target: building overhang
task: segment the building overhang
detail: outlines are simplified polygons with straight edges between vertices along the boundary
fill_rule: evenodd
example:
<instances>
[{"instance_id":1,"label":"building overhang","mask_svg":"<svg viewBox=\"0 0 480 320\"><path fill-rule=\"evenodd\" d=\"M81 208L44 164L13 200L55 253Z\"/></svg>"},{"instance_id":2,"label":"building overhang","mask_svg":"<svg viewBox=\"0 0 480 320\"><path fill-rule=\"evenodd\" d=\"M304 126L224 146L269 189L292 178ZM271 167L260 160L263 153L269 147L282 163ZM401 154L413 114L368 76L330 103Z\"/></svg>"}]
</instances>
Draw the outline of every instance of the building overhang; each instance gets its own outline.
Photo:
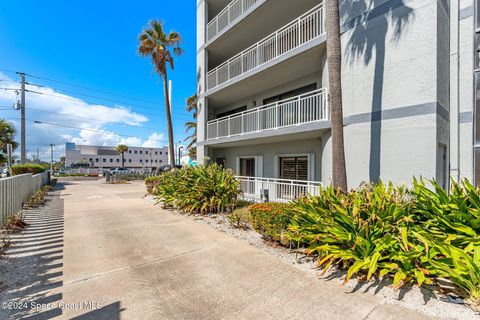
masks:
<instances>
[{"instance_id":1,"label":"building overhang","mask_svg":"<svg viewBox=\"0 0 480 320\"><path fill-rule=\"evenodd\" d=\"M258 132L247 133L228 137L225 137L198 142L197 145L201 146L205 146L213 149L220 148L268 143L284 142L315 138L319 138L331 129L331 123L328 121L321 121L303 124L275 129Z\"/></svg>"}]
</instances>

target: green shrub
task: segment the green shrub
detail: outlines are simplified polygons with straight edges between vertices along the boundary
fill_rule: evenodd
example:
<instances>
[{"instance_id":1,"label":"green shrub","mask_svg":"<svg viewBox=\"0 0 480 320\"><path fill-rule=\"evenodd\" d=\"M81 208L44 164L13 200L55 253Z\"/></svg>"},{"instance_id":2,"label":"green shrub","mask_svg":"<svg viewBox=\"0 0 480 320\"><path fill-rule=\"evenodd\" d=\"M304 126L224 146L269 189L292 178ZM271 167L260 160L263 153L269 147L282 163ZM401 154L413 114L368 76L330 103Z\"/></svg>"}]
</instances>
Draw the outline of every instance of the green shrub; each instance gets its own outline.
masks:
<instances>
[{"instance_id":1,"label":"green shrub","mask_svg":"<svg viewBox=\"0 0 480 320\"><path fill-rule=\"evenodd\" d=\"M260 233L265 239L270 240L277 241L283 244L287 243L284 237L285 232L290 222L291 214L291 205L283 203L262 203L252 205L249 207L253 229Z\"/></svg>"},{"instance_id":2,"label":"green shrub","mask_svg":"<svg viewBox=\"0 0 480 320\"><path fill-rule=\"evenodd\" d=\"M330 187L321 190L319 196L306 199L296 202L289 237L295 242L308 245L307 254L317 254L319 258L319 266L327 269L333 264L341 264L348 268L345 281L349 280L352 276L361 271L366 273L369 280L379 269L379 274L383 276L391 273L394 278L394 285L398 286L416 279L417 283L431 282L428 276L429 272L423 266L421 261L425 248L420 244L412 245L408 233L413 222L409 192L404 188L394 188L392 184L385 186L381 181L378 185L372 186L368 185L348 193L343 193Z\"/></svg>"},{"instance_id":3,"label":"green shrub","mask_svg":"<svg viewBox=\"0 0 480 320\"><path fill-rule=\"evenodd\" d=\"M23 164L21 165L17 165L11 166L10 171L12 175L17 175L29 173L33 174L33 175L44 172L45 170L42 166L34 164Z\"/></svg>"},{"instance_id":4,"label":"green shrub","mask_svg":"<svg viewBox=\"0 0 480 320\"><path fill-rule=\"evenodd\" d=\"M232 213L227 214L226 218L233 227L237 228L241 228L245 230L249 230L252 223L252 220L249 207L244 206L244 207L239 208L235 209Z\"/></svg>"},{"instance_id":5,"label":"green shrub","mask_svg":"<svg viewBox=\"0 0 480 320\"><path fill-rule=\"evenodd\" d=\"M204 214L231 211L234 207L237 197L240 192L239 188L239 184L231 170L225 169L217 164L213 163L192 167L185 167L181 169L166 172L159 176L155 190L153 191L158 203L162 203L166 207L173 207L191 213L200 213Z\"/></svg>"},{"instance_id":6,"label":"green shrub","mask_svg":"<svg viewBox=\"0 0 480 320\"><path fill-rule=\"evenodd\" d=\"M295 241L298 245L307 247L306 254L318 255L320 267L326 269L334 264L347 269L346 281L360 272L368 279L374 275L392 277L394 285L399 286L415 282L419 285L436 282L438 278L447 278L460 288L476 308L480 308L480 195L478 190L466 180L458 184L453 184L449 194L433 181L427 186L423 180L414 180L412 189L382 184L365 186L347 193L343 193L330 187L320 189L320 195L299 200L292 205L292 218L287 233L288 239Z\"/></svg>"},{"instance_id":7,"label":"green shrub","mask_svg":"<svg viewBox=\"0 0 480 320\"><path fill-rule=\"evenodd\" d=\"M480 312L480 195L477 189L466 179L459 184L452 182L450 193L448 193L435 183L431 182L434 189L429 189L422 180L414 180L413 192L415 201L413 209L416 215L416 235L429 244L428 257L431 272L438 277L448 278L456 285L465 291L465 296L470 297L470 302L476 310Z\"/></svg>"},{"instance_id":8,"label":"green shrub","mask_svg":"<svg viewBox=\"0 0 480 320\"><path fill-rule=\"evenodd\" d=\"M147 193L149 194L153 194L154 192L154 190L160 182L161 181L161 177L159 176L154 176L150 177L147 177L145 180L145 184L147 189Z\"/></svg>"}]
</instances>

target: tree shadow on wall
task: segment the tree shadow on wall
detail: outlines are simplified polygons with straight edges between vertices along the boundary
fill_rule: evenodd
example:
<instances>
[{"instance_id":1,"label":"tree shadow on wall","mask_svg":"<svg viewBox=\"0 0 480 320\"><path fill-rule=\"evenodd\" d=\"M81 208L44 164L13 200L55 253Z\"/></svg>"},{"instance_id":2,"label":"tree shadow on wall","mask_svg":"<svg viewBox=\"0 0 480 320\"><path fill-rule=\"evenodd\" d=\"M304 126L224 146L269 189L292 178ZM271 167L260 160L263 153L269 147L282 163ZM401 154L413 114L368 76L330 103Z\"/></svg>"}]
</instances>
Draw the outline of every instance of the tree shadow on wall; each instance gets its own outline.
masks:
<instances>
[{"instance_id":1,"label":"tree shadow on wall","mask_svg":"<svg viewBox=\"0 0 480 320\"><path fill-rule=\"evenodd\" d=\"M395 44L400 40L402 34L409 23L415 19L415 14L412 8L408 7L403 0L340 0L341 21L343 21L342 32L351 32L347 43L345 55L350 65L361 59L365 65L369 65L374 58L374 80L372 93L371 116L369 174L370 181L377 182L380 178L381 158L382 107L385 65L385 49L389 28L393 28L393 33L389 41ZM363 13L352 18L355 13Z\"/></svg>"}]
</instances>

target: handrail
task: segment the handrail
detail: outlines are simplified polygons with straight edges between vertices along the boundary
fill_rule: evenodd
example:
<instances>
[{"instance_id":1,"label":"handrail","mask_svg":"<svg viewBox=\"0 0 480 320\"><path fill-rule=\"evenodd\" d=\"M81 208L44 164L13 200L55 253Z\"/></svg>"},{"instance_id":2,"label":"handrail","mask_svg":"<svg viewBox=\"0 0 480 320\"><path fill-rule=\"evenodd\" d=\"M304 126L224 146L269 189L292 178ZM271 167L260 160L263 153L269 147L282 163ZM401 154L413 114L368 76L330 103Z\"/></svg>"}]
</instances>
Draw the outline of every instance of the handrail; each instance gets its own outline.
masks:
<instances>
[{"instance_id":1,"label":"handrail","mask_svg":"<svg viewBox=\"0 0 480 320\"><path fill-rule=\"evenodd\" d=\"M315 122L328 120L329 116L328 101L328 92L326 88L322 88L317 90L279 101L247 110L234 114L211 120L207 122L207 140L210 140L256 132L260 132Z\"/></svg>"},{"instance_id":2,"label":"handrail","mask_svg":"<svg viewBox=\"0 0 480 320\"><path fill-rule=\"evenodd\" d=\"M327 88L321 88L316 90L297 96L278 101L268 104L253 108L237 113L208 121L208 124L224 121L224 120L238 117L247 114L253 113L258 111L263 110L285 104L286 103L310 97L320 93L327 93Z\"/></svg>"},{"instance_id":3,"label":"handrail","mask_svg":"<svg viewBox=\"0 0 480 320\"><path fill-rule=\"evenodd\" d=\"M323 186L322 182L317 181L297 180L286 179L272 178L257 177L245 176L235 176L237 179L242 180L254 181L265 182L270 182L286 184L294 185L309 186Z\"/></svg>"},{"instance_id":4,"label":"handrail","mask_svg":"<svg viewBox=\"0 0 480 320\"><path fill-rule=\"evenodd\" d=\"M240 75L246 72L256 68L271 60L280 56L306 42L310 41L324 33L324 20L323 4L319 4L302 15L271 34L265 37L251 46L229 59L207 73L207 90L211 89ZM318 23L318 31L315 25L304 34L301 34L302 22L304 29L308 27L309 18L315 19L315 15L321 12L321 16L316 23ZM219 70L227 66L226 74L223 75L224 81L219 80ZM260 48L264 49L263 53L266 57L262 58L266 61L261 61L259 51ZM242 69L237 75L234 71L239 70L232 70L233 77L230 69ZM214 84L211 83L211 76L215 74ZM289 36L290 43L287 43L284 38ZM295 32L295 34L287 34L284 32ZM229 65L236 62L236 65ZM240 62L236 61L240 57ZM299 30L294 31L295 27Z\"/></svg>"},{"instance_id":5,"label":"handrail","mask_svg":"<svg viewBox=\"0 0 480 320\"><path fill-rule=\"evenodd\" d=\"M244 13L256 4L260 0L233 0L219 13L207 24L207 41L209 41L219 34L222 31L230 25ZM219 27L219 22L221 17L227 13L227 23L223 27ZM235 11L236 5L237 7L240 2L240 10Z\"/></svg>"}]
</instances>

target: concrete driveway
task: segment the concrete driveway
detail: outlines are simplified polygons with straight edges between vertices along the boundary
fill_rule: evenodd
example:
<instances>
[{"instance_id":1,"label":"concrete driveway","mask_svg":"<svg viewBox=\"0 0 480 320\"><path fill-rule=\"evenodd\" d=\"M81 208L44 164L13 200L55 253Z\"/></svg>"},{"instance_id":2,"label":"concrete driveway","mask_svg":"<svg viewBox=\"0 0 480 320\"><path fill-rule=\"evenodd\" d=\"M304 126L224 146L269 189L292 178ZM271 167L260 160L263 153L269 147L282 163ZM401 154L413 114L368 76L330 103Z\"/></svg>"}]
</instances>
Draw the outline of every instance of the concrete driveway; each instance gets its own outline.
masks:
<instances>
[{"instance_id":1,"label":"concrete driveway","mask_svg":"<svg viewBox=\"0 0 480 320\"><path fill-rule=\"evenodd\" d=\"M375 296L358 292L350 293L348 288L339 286L336 282L320 281L311 275L295 268L266 253L201 224L197 224L186 218L172 215L142 198L144 191L143 183L108 185L98 181L69 181L60 184L48 206L29 214L30 227L14 239L9 264L15 270L6 281L9 287L3 293L2 302L23 302L25 307L11 305L0 309L0 319L34 316L39 319L58 317L72 319L333 319L426 319L428 318L397 306L380 304Z\"/></svg>"}]
</instances>

